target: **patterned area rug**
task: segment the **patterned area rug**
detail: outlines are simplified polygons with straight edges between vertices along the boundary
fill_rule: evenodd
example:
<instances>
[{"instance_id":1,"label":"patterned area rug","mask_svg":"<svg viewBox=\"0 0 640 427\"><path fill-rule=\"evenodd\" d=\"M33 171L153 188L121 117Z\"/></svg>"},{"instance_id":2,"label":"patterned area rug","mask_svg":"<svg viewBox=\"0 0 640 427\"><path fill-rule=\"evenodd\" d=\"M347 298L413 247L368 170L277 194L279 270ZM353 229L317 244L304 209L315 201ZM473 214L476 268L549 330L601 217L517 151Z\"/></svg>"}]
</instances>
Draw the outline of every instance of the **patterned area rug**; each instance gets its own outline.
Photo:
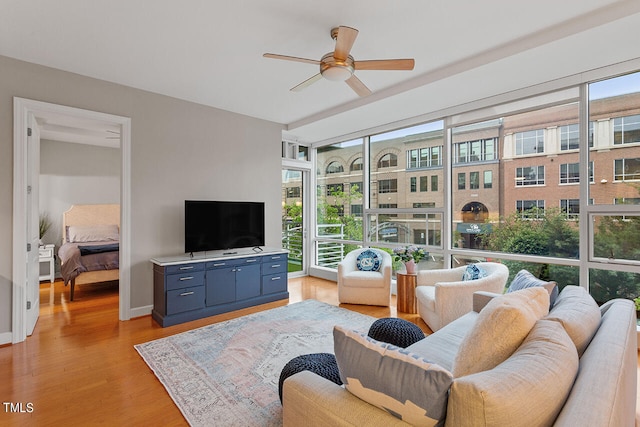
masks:
<instances>
[{"instance_id":1,"label":"patterned area rug","mask_svg":"<svg viewBox=\"0 0 640 427\"><path fill-rule=\"evenodd\" d=\"M282 426L282 409L278 395L278 382L281 370L290 359L301 354L324 352L333 353L332 329L336 325L367 331L375 318L313 300L306 300L301 302L253 314L134 346L164 386L189 423L194 426Z\"/></svg>"}]
</instances>

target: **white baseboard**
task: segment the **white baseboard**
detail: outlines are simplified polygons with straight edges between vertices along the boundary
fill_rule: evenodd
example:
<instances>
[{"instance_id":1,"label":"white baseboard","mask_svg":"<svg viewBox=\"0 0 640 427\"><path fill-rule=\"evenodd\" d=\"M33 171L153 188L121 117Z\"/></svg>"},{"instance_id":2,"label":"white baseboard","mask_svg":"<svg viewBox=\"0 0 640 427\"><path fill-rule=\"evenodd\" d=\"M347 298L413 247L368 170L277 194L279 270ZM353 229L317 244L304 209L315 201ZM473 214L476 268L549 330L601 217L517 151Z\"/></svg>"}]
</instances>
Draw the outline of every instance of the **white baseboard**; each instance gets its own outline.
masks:
<instances>
[{"instance_id":1,"label":"white baseboard","mask_svg":"<svg viewBox=\"0 0 640 427\"><path fill-rule=\"evenodd\" d=\"M151 314L153 308L153 304L148 306L139 307L131 308L130 311L130 319L132 319L138 317L146 316Z\"/></svg>"},{"instance_id":2,"label":"white baseboard","mask_svg":"<svg viewBox=\"0 0 640 427\"><path fill-rule=\"evenodd\" d=\"M3 332L5 333L0 333L0 345L9 344L11 344L13 339L13 334L10 332Z\"/></svg>"}]
</instances>

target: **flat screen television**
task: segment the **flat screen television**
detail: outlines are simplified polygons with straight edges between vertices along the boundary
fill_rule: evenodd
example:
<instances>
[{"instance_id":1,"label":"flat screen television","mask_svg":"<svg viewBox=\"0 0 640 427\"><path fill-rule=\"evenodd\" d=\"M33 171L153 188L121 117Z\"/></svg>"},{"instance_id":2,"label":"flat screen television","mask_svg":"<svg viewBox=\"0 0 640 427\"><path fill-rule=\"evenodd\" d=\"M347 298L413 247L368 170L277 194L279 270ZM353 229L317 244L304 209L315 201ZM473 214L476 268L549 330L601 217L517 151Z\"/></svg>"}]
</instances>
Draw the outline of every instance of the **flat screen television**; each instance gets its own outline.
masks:
<instances>
[{"instance_id":1,"label":"flat screen television","mask_svg":"<svg viewBox=\"0 0 640 427\"><path fill-rule=\"evenodd\" d=\"M188 253L217 250L228 250L237 248L265 246L265 227L264 202L207 201L185 200L185 252Z\"/></svg>"}]
</instances>

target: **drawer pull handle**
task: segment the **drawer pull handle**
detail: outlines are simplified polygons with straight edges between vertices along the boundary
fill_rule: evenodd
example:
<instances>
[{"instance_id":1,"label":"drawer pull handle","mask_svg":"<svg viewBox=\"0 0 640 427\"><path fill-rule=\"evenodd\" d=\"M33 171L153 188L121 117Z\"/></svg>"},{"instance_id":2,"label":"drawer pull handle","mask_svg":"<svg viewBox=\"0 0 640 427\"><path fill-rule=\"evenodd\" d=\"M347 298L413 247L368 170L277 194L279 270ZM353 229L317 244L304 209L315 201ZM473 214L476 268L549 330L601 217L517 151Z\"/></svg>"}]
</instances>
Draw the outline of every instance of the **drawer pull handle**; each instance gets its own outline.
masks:
<instances>
[{"instance_id":1,"label":"drawer pull handle","mask_svg":"<svg viewBox=\"0 0 640 427\"><path fill-rule=\"evenodd\" d=\"M195 277L191 276L186 276L188 277L182 277L178 280L182 281L191 280Z\"/></svg>"},{"instance_id":2,"label":"drawer pull handle","mask_svg":"<svg viewBox=\"0 0 640 427\"><path fill-rule=\"evenodd\" d=\"M276 264L271 266L273 267L271 268L279 268L280 266L280 264Z\"/></svg>"},{"instance_id":3,"label":"drawer pull handle","mask_svg":"<svg viewBox=\"0 0 640 427\"><path fill-rule=\"evenodd\" d=\"M258 261L255 259L250 259L245 261L247 262L245 263L252 263Z\"/></svg>"},{"instance_id":4,"label":"drawer pull handle","mask_svg":"<svg viewBox=\"0 0 640 427\"><path fill-rule=\"evenodd\" d=\"M274 260L279 260L280 258L280 256L272 256L271 259Z\"/></svg>"},{"instance_id":5,"label":"drawer pull handle","mask_svg":"<svg viewBox=\"0 0 640 427\"><path fill-rule=\"evenodd\" d=\"M195 268L192 266L184 266L179 268L181 270L189 270Z\"/></svg>"},{"instance_id":6,"label":"drawer pull handle","mask_svg":"<svg viewBox=\"0 0 640 427\"><path fill-rule=\"evenodd\" d=\"M195 293L193 291L189 292L181 293L180 296L187 296L192 295Z\"/></svg>"},{"instance_id":7,"label":"drawer pull handle","mask_svg":"<svg viewBox=\"0 0 640 427\"><path fill-rule=\"evenodd\" d=\"M277 277L272 277L271 279L272 281L279 280L282 278L279 276Z\"/></svg>"},{"instance_id":8,"label":"drawer pull handle","mask_svg":"<svg viewBox=\"0 0 640 427\"><path fill-rule=\"evenodd\" d=\"M214 263L214 267L217 267L226 265L226 263Z\"/></svg>"}]
</instances>

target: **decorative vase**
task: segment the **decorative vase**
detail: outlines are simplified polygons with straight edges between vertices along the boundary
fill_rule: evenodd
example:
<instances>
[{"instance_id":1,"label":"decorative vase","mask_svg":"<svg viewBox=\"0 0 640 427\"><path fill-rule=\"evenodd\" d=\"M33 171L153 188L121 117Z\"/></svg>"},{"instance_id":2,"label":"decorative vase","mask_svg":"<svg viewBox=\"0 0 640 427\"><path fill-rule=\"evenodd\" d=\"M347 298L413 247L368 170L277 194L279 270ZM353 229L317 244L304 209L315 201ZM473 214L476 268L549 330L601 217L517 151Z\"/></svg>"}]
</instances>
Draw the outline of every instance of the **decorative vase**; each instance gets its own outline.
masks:
<instances>
[{"instance_id":1,"label":"decorative vase","mask_svg":"<svg viewBox=\"0 0 640 427\"><path fill-rule=\"evenodd\" d=\"M414 260L410 260L405 262L406 273L409 274L416 274L416 264Z\"/></svg>"}]
</instances>

